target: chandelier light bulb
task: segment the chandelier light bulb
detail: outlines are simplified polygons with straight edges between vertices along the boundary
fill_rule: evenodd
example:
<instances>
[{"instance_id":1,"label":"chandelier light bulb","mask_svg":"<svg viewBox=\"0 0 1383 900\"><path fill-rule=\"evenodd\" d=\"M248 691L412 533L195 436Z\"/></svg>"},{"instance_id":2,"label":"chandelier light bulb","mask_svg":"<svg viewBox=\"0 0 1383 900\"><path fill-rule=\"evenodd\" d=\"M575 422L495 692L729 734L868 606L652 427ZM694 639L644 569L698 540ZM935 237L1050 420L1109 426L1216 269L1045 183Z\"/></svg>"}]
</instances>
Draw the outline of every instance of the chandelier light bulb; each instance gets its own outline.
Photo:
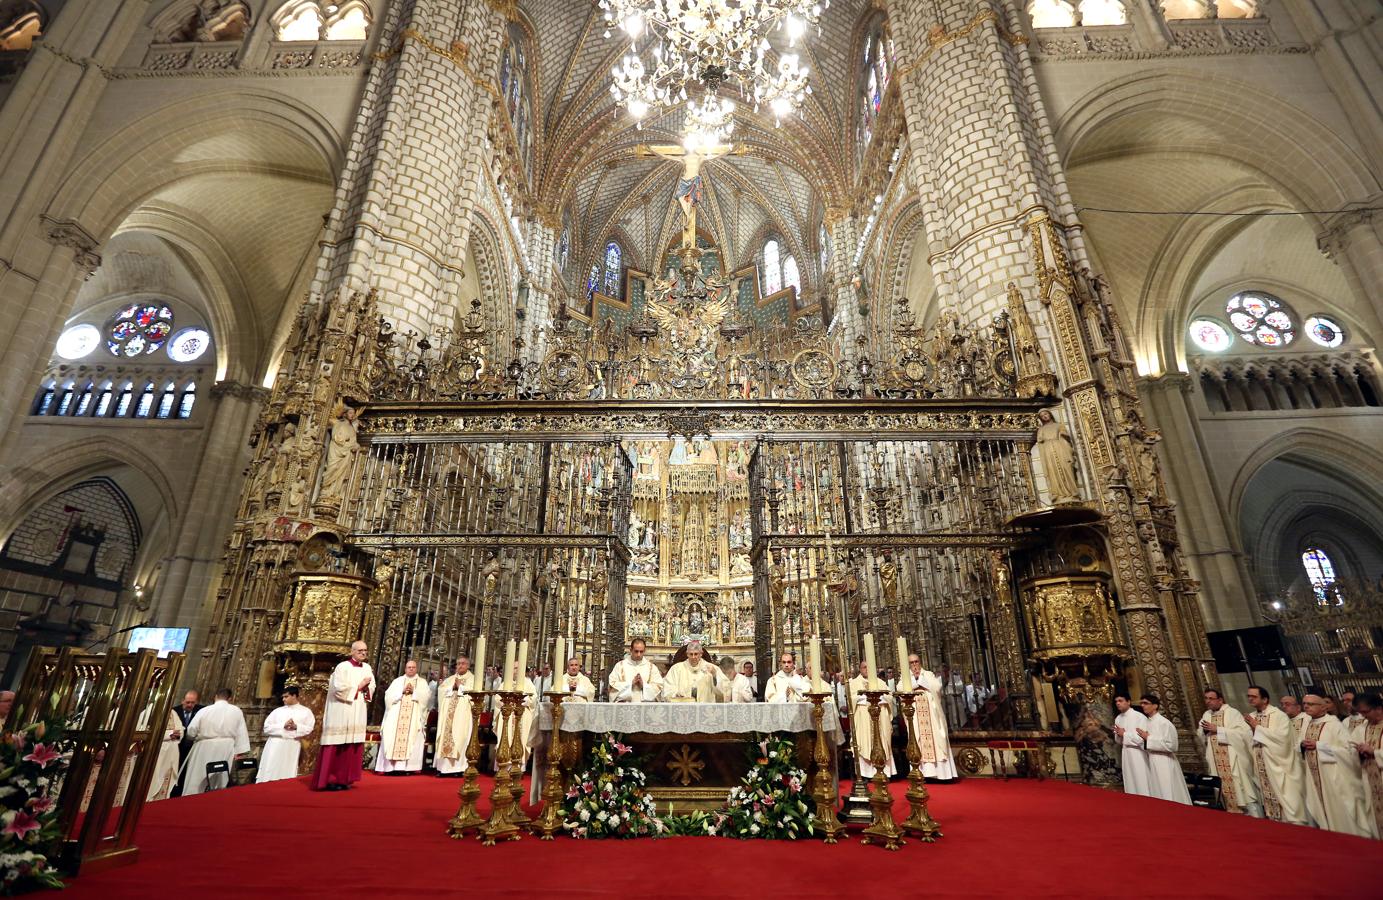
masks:
<instances>
[{"instance_id":1,"label":"chandelier light bulb","mask_svg":"<svg viewBox=\"0 0 1383 900\"><path fill-rule=\"evenodd\" d=\"M802 20L795 16L789 14L785 21L785 28L790 42L794 43L805 33L806 25Z\"/></svg>"},{"instance_id":2,"label":"chandelier light bulb","mask_svg":"<svg viewBox=\"0 0 1383 900\"><path fill-rule=\"evenodd\" d=\"M632 38L636 39L643 33L644 27L644 19L642 13L636 12L624 18L621 24L622 29Z\"/></svg>"},{"instance_id":3,"label":"chandelier light bulb","mask_svg":"<svg viewBox=\"0 0 1383 900\"><path fill-rule=\"evenodd\" d=\"M647 115L649 111L649 104L644 100L634 96L627 101L627 107L629 112L637 119L641 119Z\"/></svg>"}]
</instances>

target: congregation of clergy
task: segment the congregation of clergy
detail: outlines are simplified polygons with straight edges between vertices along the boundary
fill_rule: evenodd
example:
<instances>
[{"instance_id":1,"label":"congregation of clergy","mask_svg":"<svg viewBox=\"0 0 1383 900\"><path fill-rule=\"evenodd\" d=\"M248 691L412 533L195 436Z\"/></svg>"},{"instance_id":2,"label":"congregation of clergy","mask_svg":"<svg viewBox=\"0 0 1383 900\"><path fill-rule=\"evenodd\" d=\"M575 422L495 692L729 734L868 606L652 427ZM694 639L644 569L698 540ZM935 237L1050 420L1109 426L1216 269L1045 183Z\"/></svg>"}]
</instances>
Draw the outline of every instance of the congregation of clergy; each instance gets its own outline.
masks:
<instances>
[{"instance_id":1,"label":"congregation of clergy","mask_svg":"<svg viewBox=\"0 0 1383 900\"><path fill-rule=\"evenodd\" d=\"M1343 695L1337 716L1334 699L1314 694L1284 698L1274 707L1265 689L1252 685L1245 693L1250 712L1240 713L1214 688L1205 692L1206 708L1195 734L1207 770L1218 782L1221 804L1228 811L1374 838L1383 837L1383 702L1377 694ZM598 696L615 703L674 702L805 702L812 686L791 652L781 654L778 669L761 687L749 661L736 672L732 659L710 663L700 642L688 643L684 658L663 671L646 655L646 643L637 637L598 688L574 656L555 678L547 668L512 675L524 701L517 726L527 765L533 737L533 719L541 694L560 690L573 702L594 702ZM419 674L415 660L386 688L373 769L382 774L406 774L423 770L429 715L437 712L432 764L439 777L464 774L473 724L471 690L498 690L502 677L497 668L489 667L479 685L467 656L460 656L451 675L435 684ZM231 762L250 751L244 716L223 688L212 706L201 707L194 691L169 713L150 800L196 793L226 784L226 772L207 773L207 763ZM311 784L315 790L345 790L362 777L369 710L377 690L365 643L358 640L334 671L328 688L320 738L321 752ZM1160 697L1145 693L1135 706L1127 695L1115 696L1114 740L1119 745L1125 792L1188 804L1192 802L1178 756L1178 731L1160 712ZM943 682L911 654L906 681L913 693L913 723L925 778L947 781L959 777L950 746ZM284 703L266 718L257 782L297 776L300 741L317 726L311 709L299 702L297 687L287 687L280 696ZM825 684L856 742L861 776L874 776L871 727L853 728L856 713L867 709L868 668L864 662L848 682L838 673ZM896 777L891 734L895 710L887 693L888 715L880 717L886 776ZM509 741L502 720L495 738Z\"/></svg>"}]
</instances>

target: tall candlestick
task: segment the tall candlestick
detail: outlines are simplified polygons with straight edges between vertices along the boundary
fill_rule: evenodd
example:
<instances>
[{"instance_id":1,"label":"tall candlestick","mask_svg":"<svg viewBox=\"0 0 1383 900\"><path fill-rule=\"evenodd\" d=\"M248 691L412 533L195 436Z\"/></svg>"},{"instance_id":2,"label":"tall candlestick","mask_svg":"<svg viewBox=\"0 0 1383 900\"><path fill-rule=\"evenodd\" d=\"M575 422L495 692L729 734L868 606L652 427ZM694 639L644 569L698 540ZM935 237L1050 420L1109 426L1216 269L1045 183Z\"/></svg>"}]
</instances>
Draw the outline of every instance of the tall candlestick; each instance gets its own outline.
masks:
<instances>
[{"instance_id":1,"label":"tall candlestick","mask_svg":"<svg viewBox=\"0 0 1383 900\"><path fill-rule=\"evenodd\" d=\"M518 652L517 673L513 690L522 690L522 683L526 675L528 652L528 641L525 639L519 643Z\"/></svg>"},{"instance_id":2,"label":"tall candlestick","mask_svg":"<svg viewBox=\"0 0 1383 900\"><path fill-rule=\"evenodd\" d=\"M870 690L879 690L879 682L878 671L876 660L874 638L872 633L864 634L865 656L866 662L869 673L868 685Z\"/></svg>"},{"instance_id":3,"label":"tall candlestick","mask_svg":"<svg viewBox=\"0 0 1383 900\"><path fill-rule=\"evenodd\" d=\"M513 690L513 668L515 660L516 647L516 643L512 638L506 642L504 670L501 674L501 682L505 691L509 691Z\"/></svg>"},{"instance_id":4,"label":"tall candlestick","mask_svg":"<svg viewBox=\"0 0 1383 900\"><path fill-rule=\"evenodd\" d=\"M472 661L473 683L476 690L487 690L489 686L485 681L485 668L486 636L480 635L477 640L474 650L474 657Z\"/></svg>"},{"instance_id":5,"label":"tall candlestick","mask_svg":"<svg viewBox=\"0 0 1383 900\"><path fill-rule=\"evenodd\" d=\"M823 681L821 675L821 642L819 636L814 636L811 640L809 654L812 673L812 690L815 694L824 691Z\"/></svg>"},{"instance_id":6,"label":"tall candlestick","mask_svg":"<svg viewBox=\"0 0 1383 900\"><path fill-rule=\"evenodd\" d=\"M908 652L905 637L901 635L897 637L897 650L900 669L898 690L902 692L909 692L913 691L913 686L908 658Z\"/></svg>"},{"instance_id":7,"label":"tall candlestick","mask_svg":"<svg viewBox=\"0 0 1383 900\"><path fill-rule=\"evenodd\" d=\"M552 669L553 673L553 684L556 684L556 679L560 677L565 670L565 638L559 635L556 640Z\"/></svg>"}]
</instances>

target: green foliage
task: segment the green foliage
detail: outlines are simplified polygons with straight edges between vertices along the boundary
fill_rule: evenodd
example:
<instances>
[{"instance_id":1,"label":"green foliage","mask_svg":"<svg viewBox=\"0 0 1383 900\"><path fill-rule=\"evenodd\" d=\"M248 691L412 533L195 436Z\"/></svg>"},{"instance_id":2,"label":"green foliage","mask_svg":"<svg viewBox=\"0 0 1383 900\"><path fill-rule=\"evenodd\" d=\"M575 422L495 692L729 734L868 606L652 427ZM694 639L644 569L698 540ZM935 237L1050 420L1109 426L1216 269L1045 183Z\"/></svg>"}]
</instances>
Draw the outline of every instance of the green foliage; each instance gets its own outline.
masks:
<instances>
[{"instance_id":1,"label":"green foliage","mask_svg":"<svg viewBox=\"0 0 1383 900\"><path fill-rule=\"evenodd\" d=\"M705 832L744 839L763 838L795 840L813 834L814 805L806 789L807 774L796 765L793 742L776 734L763 738L750 741L748 751L751 767L740 784L730 791L726 808L716 816L716 821Z\"/></svg>"},{"instance_id":2,"label":"green foliage","mask_svg":"<svg viewBox=\"0 0 1383 900\"><path fill-rule=\"evenodd\" d=\"M573 778L563 802L563 827L575 838L630 838L662 835L665 831L664 823L657 815L653 799L646 791L647 778L642 768L644 761L633 753L633 748L614 735L607 734L591 748L585 769Z\"/></svg>"}]
</instances>

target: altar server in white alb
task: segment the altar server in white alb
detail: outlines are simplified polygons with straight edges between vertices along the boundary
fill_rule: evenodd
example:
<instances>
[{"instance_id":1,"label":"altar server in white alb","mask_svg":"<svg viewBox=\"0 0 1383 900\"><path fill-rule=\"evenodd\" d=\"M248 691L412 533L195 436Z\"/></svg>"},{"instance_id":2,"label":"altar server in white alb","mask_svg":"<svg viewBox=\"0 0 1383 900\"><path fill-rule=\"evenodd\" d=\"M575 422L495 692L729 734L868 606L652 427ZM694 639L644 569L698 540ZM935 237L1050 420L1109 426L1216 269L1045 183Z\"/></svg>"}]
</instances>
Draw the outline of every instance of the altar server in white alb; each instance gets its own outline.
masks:
<instances>
[{"instance_id":1,"label":"altar server in white alb","mask_svg":"<svg viewBox=\"0 0 1383 900\"><path fill-rule=\"evenodd\" d=\"M731 682L730 701L736 703L751 703L756 702L754 679L743 671L736 672Z\"/></svg>"},{"instance_id":2,"label":"altar server in white alb","mask_svg":"<svg viewBox=\"0 0 1383 900\"><path fill-rule=\"evenodd\" d=\"M918 654L908 654L908 664L914 697L913 726L917 736L924 777L942 780L953 780L959 777L950 745L948 725L944 706L942 681L935 673L924 668Z\"/></svg>"},{"instance_id":3,"label":"altar server in white alb","mask_svg":"<svg viewBox=\"0 0 1383 900\"><path fill-rule=\"evenodd\" d=\"M536 686L531 679L520 673L516 664L513 670L514 690L522 692L523 696L518 725L518 733L523 753L519 771L526 765L530 755L533 736L533 720L539 699ZM495 730L499 742L504 742L506 746L510 746L513 732L509 729L510 720L508 716L501 717L498 713L495 717Z\"/></svg>"},{"instance_id":4,"label":"altar server in white alb","mask_svg":"<svg viewBox=\"0 0 1383 900\"><path fill-rule=\"evenodd\" d=\"M380 745L374 770L382 774L416 772L422 769L429 696L430 692L426 681L418 675L418 664L410 659L405 665L405 672L391 683L385 694L385 712L380 731Z\"/></svg>"},{"instance_id":5,"label":"altar server in white alb","mask_svg":"<svg viewBox=\"0 0 1383 900\"><path fill-rule=\"evenodd\" d=\"M209 777L206 771L207 763L222 761L232 763L238 756L249 752L250 746L246 724L241 710L230 703L232 695L228 688L217 690L214 704L199 711L188 726L187 734L194 742L185 762L183 796L189 796L211 789L225 787L229 777L222 772Z\"/></svg>"},{"instance_id":6,"label":"altar server in white alb","mask_svg":"<svg viewBox=\"0 0 1383 900\"><path fill-rule=\"evenodd\" d=\"M690 641L686 648L686 659L675 664L670 668L665 679L664 698L669 700L708 703L725 702L729 697L730 683L720 668L704 660L704 645L699 641Z\"/></svg>"},{"instance_id":7,"label":"altar server in white alb","mask_svg":"<svg viewBox=\"0 0 1383 900\"><path fill-rule=\"evenodd\" d=\"M1189 792L1186 786L1184 773L1176 756L1179 742L1175 726L1160 714L1160 698L1155 694L1143 694L1140 703L1142 710L1148 721L1145 728L1136 729L1136 733L1142 738L1148 755L1150 796L1191 806Z\"/></svg>"},{"instance_id":8,"label":"altar server in white alb","mask_svg":"<svg viewBox=\"0 0 1383 900\"><path fill-rule=\"evenodd\" d=\"M179 761L179 746L183 733L183 725L174 710L170 709L167 714L159 745L159 754L147 796L149 802L169 798L178 781Z\"/></svg>"},{"instance_id":9,"label":"altar server in white alb","mask_svg":"<svg viewBox=\"0 0 1383 900\"><path fill-rule=\"evenodd\" d=\"M260 783L297 777L302 739L310 735L315 727L315 716L311 710L300 702L298 687L288 685L280 695L283 705L271 712L264 722L263 729L266 739L260 759L256 781Z\"/></svg>"},{"instance_id":10,"label":"altar server in white alb","mask_svg":"<svg viewBox=\"0 0 1383 900\"><path fill-rule=\"evenodd\" d=\"M1262 817L1257 787L1253 776L1252 731L1240 712L1225 702L1221 692L1211 687L1204 694L1207 708L1201 717L1196 735L1207 769L1221 778L1221 793L1226 810L1235 813L1245 813L1255 817Z\"/></svg>"},{"instance_id":11,"label":"altar server in white alb","mask_svg":"<svg viewBox=\"0 0 1383 900\"><path fill-rule=\"evenodd\" d=\"M1120 693L1115 698L1116 716L1113 730L1121 749L1120 757L1124 789L1125 794L1144 796L1152 796L1148 757L1141 732L1147 732L1149 719L1140 711L1133 708L1129 697Z\"/></svg>"},{"instance_id":12,"label":"altar server in white alb","mask_svg":"<svg viewBox=\"0 0 1383 900\"><path fill-rule=\"evenodd\" d=\"M438 711L436 739L435 766L438 776L464 773L468 764L466 756L472 733L472 703L468 693L474 686L475 674L470 671L470 659L462 655L456 660L454 672L440 683L437 688L436 707Z\"/></svg>"},{"instance_id":13,"label":"altar server in white alb","mask_svg":"<svg viewBox=\"0 0 1383 900\"><path fill-rule=\"evenodd\" d=\"M566 693L566 703L577 702L594 702L596 690L593 683L586 674L581 671L581 661L577 656L567 660L565 672L556 679L553 686L553 690Z\"/></svg>"},{"instance_id":14,"label":"altar server in white alb","mask_svg":"<svg viewBox=\"0 0 1383 900\"><path fill-rule=\"evenodd\" d=\"M664 679L655 665L645 657L646 643L642 638L636 638L631 641L628 655L614 665L609 676L610 697L613 702L651 702L659 699L664 687Z\"/></svg>"},{"instance_id":15,"label":"altar server in white alb","mask_svg":"<svg viewBox=\"0 0 1383 900\"><path fill-rule=\"evenodd\" d=\"M865 779L873 778L876 772L874 764L873 722L867 697L863 691L870 689L868 664L860 661L858 674L849 680L851 729L855 736L859 773ZM880 741L884 754L884 771L886 776L891 778L897 773L892 753L892 741L893 699L890 693L885 693L880 702L879 727ZM887 688L881 681L880 689Z\"/></svg>"},{"instance_id":16,"label":"altar server in white alb","mask_svg":"<svg viewBox=\"0 0 1383 900\"><path fill-rule=\"evenodd\" d=\"M1253 731L1252 746L1254 772L1265 816L1277 821L1306 825L1304 771L1299 750L1299 738L1291 720L1285 712L1271 705L1265 689L1255 685L1247 689L1247 699L1252 710L1244 719Z\"/></svg>"},{"instance_id":17,"label":"altar server in white alb","mask_svg":"<svg viewBox=\"0 0 1383 900\"><path fill-rule=\"evenodd\" d=\"M765 689L765 703L806 702L810 684L802 674L796 671L795 655L790 652L784 652L780 658L780 669L769 679Z\"/></svg>"},{"instance_id":18,"label":"altar server in white alb","mask_svg":"<svg viewBox=\"0 0 1383 900\"><path fill-rule=\"evenodd\" d=\"M1313 822L1318 828L1365 837L1377 837L1367 796L1363 793L1360 757L1344 726L1337 717L1326 712L1326 701L1320 695L1308 694L1303 699L1304 710L1312 717L1305 730L1301 744L1307 773L1307 808Z\"/></svg>"}]
</instances>

